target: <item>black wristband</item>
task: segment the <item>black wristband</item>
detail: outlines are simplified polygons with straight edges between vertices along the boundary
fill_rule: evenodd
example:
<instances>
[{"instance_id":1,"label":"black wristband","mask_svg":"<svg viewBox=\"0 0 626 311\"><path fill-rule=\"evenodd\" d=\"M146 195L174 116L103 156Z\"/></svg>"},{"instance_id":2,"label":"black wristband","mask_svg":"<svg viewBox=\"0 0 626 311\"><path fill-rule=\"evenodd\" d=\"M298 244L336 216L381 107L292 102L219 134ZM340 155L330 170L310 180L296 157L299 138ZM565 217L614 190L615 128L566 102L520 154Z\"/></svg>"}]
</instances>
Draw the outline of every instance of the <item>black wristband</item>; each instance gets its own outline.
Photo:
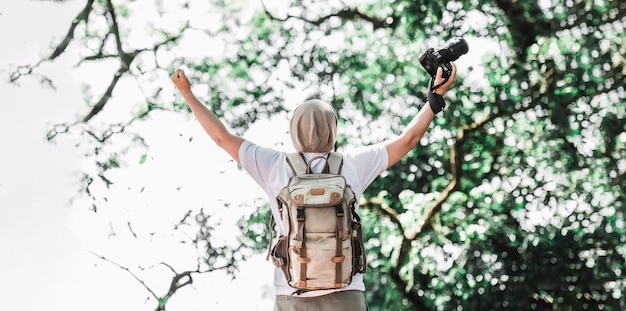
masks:
<instances>
[{"instance_id":1,"label":"black wristband","mask_svg":"<svg viewBox=\"0 0 626 311\"><path fill-rule=\"evenodd\" d=\"M442 111L445 107L445 102L443 98L440 94L434 93L433 88L429 85L428 91L427 100L433 112L436 114Z\"/></svg>"}]
</instances>

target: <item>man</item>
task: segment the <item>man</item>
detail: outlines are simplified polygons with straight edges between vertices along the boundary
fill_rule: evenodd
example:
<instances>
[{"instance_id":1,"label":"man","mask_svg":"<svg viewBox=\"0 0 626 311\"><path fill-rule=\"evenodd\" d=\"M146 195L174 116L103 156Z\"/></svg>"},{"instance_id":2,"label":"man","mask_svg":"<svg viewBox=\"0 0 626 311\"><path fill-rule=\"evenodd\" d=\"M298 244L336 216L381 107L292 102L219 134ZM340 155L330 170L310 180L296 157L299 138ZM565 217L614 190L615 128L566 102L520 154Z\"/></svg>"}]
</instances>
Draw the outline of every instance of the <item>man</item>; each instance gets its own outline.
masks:
<instances>
[{"instance_id":1,"label":"man","mask_svg":"<svg viewBox=\"0 0 626 311\"><path fill-rule=\"evenodd\" d=\"M229 132L219 118L196 98L191 89L189 81L182 70L178 69L172 74L171 79L182 95L199 122L210 137L249 173L269 197L274 218L279 219L276 196L287 183L293 173L286 160L286 153L257 145ZM429 89L428 104L424 106L407 126L401 134L386 141L374 145L343 151L343 163L342 174L358 199L375 178L397 162L415 147L428 128L436 113L440 112L445 105L442 96L452 85L456 77L456 66L451 62L452 70L450 77L444 81L441 68L438 69L434 83L435 87ZM296 289L289 286L281 269L275 268L274 281L276 298L275 311L297 310L314 311L357 311L368 310L364 294L365 288L362 274L355 275L350 285L340 289L310 291L295 295ZM337 129L337 115L332 106L322 100L309 100L297 107L290 122L290 133L295 149L304 155L306 162L315 157L333 151L335 144ZM321 172L325 161L316 161L311 164L313 172ZM278 227L279 235L283 233L282 228Z\"/></svg>"}]
</instances>

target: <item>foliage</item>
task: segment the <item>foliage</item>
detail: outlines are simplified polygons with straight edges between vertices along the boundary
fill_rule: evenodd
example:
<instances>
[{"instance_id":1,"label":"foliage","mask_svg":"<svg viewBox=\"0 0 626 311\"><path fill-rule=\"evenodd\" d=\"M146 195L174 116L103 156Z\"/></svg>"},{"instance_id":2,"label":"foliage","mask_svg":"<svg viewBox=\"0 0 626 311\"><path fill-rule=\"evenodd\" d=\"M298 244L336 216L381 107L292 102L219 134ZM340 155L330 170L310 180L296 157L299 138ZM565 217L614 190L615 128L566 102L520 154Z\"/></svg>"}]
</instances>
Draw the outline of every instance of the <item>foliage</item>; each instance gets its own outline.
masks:
<instances>
[{"instance_id":1,"label":"foliage","mask_svg":"<svg viewBox=\"0 0 626 311\"><path fill-rule=\"evenodd\" d=\"M288 3L213 1L207 9L195 0L164 8L164 1L143 1L155 5L158 21L168 20L167 27L155 22L143 35L153 41L148 46L135 46L130 37L136 31L131 22L140 1L121 3L89 0L73 22L69 32L45 61L54 61L75 41L84 55L79 64L113 60L119 65L99 99L89 102L90 111L82 120L52 127L49 139L66 132L88 138L94 148L87 156L95 158L99 180L86 173L84 192L89 193L91 182L113 183L106 175L109 170L121 169L112 140L127 136L127 144L142 146L141 135L124 131L135 121L149 122L148 116L158 109L179 112L187 109L180 99L169 103L154 78L185 64L196 85L202 85L201 99L241 135L251 122L293 108L292 92L319 96L333 103L342 118L341 148L375 143L401 131L423 103L428 77L419 65L419 53L429 47L437 47L455 35L479 39L473 42L495 43L498 48L470 67L479 74L479 79L459 76L455 89L446 94L448 107L436 120L418 147L373 183L361 202L369 250L368 301L372 310L500 310L625 310L626 236L626 178L625 37L626 5L618 1L404 1L293 1ZM97 133L92 120L106 107L118 82L130 76L138 80L147 97L132 116ZM251 248L261 251L268 241L257 234L267 228L266 207L248 218L242 228ZM199 33L212 48L206 57L182 56L186 36ZM27 75L36 76L39 64L17 67L10 79L15 82ZM198 19L184 19L200 8L220 23L204 24ZM40 76L46 86L54 81Z\"/></svg>"}]
</instances>

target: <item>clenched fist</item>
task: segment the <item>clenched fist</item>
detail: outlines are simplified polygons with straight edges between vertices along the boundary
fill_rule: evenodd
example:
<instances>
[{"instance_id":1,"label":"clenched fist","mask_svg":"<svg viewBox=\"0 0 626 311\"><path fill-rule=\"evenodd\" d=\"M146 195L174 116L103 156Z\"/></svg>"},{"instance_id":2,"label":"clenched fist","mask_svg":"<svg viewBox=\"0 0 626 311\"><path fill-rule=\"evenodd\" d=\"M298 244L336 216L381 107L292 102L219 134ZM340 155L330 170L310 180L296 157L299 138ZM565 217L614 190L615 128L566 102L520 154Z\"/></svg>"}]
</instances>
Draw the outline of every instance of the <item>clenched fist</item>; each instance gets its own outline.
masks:
<instances>
[{"instance_id":1,"label":"clenched fist","mask_svg":"<svg viewBox=\"0 0 626 311\"><path fill-rule=\"evenodd\" d=\"M190 89L190 83L182 69L178 69L172 74L171 79L177 88L181 91Z\"/></svg>"}]
</instances>

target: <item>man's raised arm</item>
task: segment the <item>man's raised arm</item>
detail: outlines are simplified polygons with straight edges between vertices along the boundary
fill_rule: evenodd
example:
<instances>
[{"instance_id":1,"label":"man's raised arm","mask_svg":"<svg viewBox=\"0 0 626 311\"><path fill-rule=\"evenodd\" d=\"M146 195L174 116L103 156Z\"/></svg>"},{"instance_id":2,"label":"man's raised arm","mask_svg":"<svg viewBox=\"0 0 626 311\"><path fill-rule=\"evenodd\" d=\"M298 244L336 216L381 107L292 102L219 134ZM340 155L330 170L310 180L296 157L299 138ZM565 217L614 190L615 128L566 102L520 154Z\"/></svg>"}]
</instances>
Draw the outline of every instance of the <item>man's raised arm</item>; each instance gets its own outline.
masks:
<instances>
[{"instance_id":1,"label":"man's raised arm","mask_svg":"<svg viewBox=\"0 0 626 311\"><path fill-rule=\"evenodd\" d=\"M244 140L243 138L230 133L220 119L210 110L198 100L191 90L190 83L182 69L177 69L171 77L171 79L180 92L201 125L218 146L222 148L239 164L239 148Z\"/></svg>"},{"instance_id":2,"label":"man's raised arm","mask_svg":"<svg viewBox=\"0 0 626 311\"><path fill-rule=\"evenodd\" d=\"M451 61L452 71L447 81L443 85L442 71L441 67L437 69L437 74L433 85L438 86L433 90L429 90L428 104L423 106L418 113L399 136L391 139L385 143L388 154L388 167L392 166L405 156L409 151L415 147L428 128L436 113L442 110L444 105L442 96L450 87L454 83L456 76L456 66Z\"/></svg>"}]
</instances>

